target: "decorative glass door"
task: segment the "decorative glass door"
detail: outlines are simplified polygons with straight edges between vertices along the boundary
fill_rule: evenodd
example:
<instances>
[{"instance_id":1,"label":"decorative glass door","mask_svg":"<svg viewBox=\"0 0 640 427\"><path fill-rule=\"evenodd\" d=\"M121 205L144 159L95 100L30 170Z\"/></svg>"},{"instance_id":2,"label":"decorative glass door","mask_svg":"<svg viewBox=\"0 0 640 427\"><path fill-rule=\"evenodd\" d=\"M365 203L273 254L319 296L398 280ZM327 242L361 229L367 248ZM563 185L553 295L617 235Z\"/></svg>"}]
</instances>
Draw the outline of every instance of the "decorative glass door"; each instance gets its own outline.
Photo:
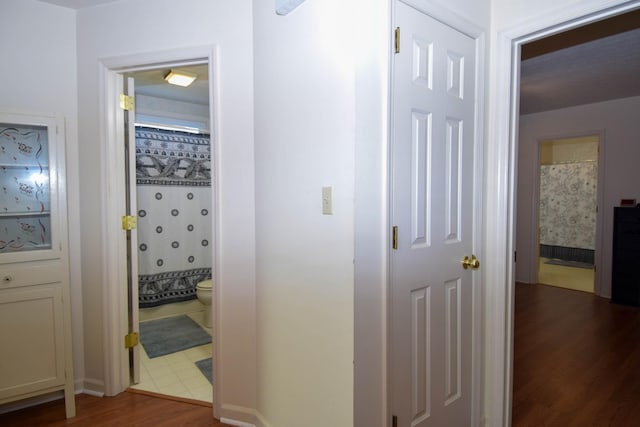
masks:
<instances>
[{"instance_id":1,"label":"decorative glass door","mask_svg":"<svg viewBox=\"0 0 640 427\"><path fill-rule=\"evenodd\" d=\"M0 253L5 253L52 249L49 155L49 126L8 123L0 123Z\"/></svg>"}]
</instances>

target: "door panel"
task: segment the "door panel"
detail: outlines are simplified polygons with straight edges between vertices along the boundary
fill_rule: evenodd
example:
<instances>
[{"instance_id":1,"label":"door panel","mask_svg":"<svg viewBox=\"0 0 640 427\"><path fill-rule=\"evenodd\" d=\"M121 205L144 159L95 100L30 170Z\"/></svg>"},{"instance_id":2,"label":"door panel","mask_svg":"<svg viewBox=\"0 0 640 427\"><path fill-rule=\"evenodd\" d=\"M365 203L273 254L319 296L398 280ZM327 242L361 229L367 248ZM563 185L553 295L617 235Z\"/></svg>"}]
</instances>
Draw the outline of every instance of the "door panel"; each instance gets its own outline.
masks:
<instances>
[{"instance_id":1,"label":"door panel","mask_svg":"<svg viewBox=\"0 0 640 427\"><path fill-rule=\"evenodd\" d=\"M392 168L392 221L398 228L398 248L391 254L391 309L392 409L399 426L471 426L472 388L472 357L479 357L472 349L474 311L472 281L473 270L462 268L461 259L471 255L473 244L474 193L475 40L398 1L395 17L401 32L400 53L394 55Z\"/></svg>"},{"instance_id":2,"label":"door panel","mask_svg":"<svg viewBox=\"0 0 640 427\"><path fill-rule=\"evenodd\" d=\"M0 292L0 321L3 326L0 330L0 338L3 344L0 351L0 402L6 399L13 400L18 396L51 388L65 384L65 355L63 318L62 285L58 283L43 285L18 287Z\"/></svg>"}]
</instances>

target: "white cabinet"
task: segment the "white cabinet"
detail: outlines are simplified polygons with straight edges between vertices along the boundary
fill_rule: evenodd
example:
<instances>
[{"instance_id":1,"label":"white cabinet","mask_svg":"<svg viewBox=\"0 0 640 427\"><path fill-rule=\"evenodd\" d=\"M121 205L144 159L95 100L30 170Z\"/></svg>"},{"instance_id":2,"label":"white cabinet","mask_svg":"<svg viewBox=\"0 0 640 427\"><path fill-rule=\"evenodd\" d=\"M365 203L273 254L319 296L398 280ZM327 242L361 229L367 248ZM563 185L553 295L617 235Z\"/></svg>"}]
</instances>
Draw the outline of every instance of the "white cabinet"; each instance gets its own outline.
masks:
<instances>
[{"instance_id":1,"label":"white cabinet","mask_svg":"<svg viewBox=\"0 0 640 427\"><path fill-rule=\"evenodd\" d=\"M6 403L60 390L64 391L67 417L75 416L74 390L72 366L66 198L64 121L58 116L36 115L0 112L0 404Z\"/></svg>"}]
</instances>

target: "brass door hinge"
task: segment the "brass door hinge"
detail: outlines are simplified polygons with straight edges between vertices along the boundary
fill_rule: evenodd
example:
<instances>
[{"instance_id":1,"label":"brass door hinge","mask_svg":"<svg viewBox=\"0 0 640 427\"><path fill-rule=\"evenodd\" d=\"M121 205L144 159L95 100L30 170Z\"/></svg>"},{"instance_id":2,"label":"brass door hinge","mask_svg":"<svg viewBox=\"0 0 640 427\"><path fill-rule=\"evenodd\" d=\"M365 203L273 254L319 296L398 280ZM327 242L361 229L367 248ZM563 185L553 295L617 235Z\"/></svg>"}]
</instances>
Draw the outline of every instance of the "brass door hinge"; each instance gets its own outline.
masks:
<instances>
[{"instance_id":1,"label":"brass door hinge","mask_svg":"<svg viewBox=\"0 0 640 427\"><path fill-rule=\"evenodd\" d=\"M132 230L137 228L137 217L135 216L128 215L122 217L122 229L125 230Z\"/></svg>"},{"instance_id":2,"label":"brass door hinge","mask_svg":"<svg viewBox=\"0 0 640 427\"><path fill-rule=\"evenodd\" d=\"M394 51L396 54L400 53L400 27L396 27L395 31L394 32Z\"/></svg>"},{"instance_id":3,"label":"brass door hinge","mask_svg":"<svg viewBox=\"0 0 640 427\"><path fill-rule=\"evenodd\" d=\"M139 334L136 332L130 332L129 334L125 335L124 340L125 349L126 348L132 348L138 345L139 343Z\"/></svg>"},{"instance_id":4,"label":"brass door hinge","mask_svg":"<svg viewBox=\"0 0 640 427\"><path fill-rule=\"evenodd\" d=\"M392 229L392 248L395 250L399 249L398 248L398 226L393 226Z\"/></svg>"},{"instance_id":5,"label":"brass door hinge","mask_svg":"<svg viewBox=\"0 0 640 427\"><path fill-rule=\"evenodd\" d=\"M120 108L127 111L130 111L134 109L134 97L132 96L127 95L123 94L120 94Z\"/></svg>"}]
</instances>

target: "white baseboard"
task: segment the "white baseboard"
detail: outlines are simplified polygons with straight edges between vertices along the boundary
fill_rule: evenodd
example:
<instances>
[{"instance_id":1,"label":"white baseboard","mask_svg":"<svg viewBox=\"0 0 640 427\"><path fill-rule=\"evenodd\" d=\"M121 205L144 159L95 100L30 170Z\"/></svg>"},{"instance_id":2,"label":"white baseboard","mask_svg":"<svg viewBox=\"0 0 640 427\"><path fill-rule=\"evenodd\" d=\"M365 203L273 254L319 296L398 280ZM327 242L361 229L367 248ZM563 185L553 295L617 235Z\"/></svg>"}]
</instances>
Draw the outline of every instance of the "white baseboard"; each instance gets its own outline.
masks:
<instances>
[{"instance_id":1,"label":"white baseboard","mask_svg":"<svg viewBox=\"0 0 640 427\"><path fill-rule=\"evenodd\" d=\"M93 396L100 397L104 397L104 382L99 380L91 379L85 379L83 382L82 393ZM76 386L76 391L78 388Z\"/></svg>"},{"instance_id":2,"label":"white baseboard","mask_svg":"<svg viewBox=\"0 0 640 427\"><path fill-rule=\"evenodd\" d=\"M26 398L21 400L0 405L0 414L11 412L46 403L53 401L58 400L64 399L64 393L60 391L50 393L46 394L29 398Z\"/></svg>"},{"instance_id":3,"label":"white baseboard","mask_svg":"<svg viewBox=\"0 0 640 427\"><path fill-rule=\"evenodd\" d=\"M220 421L223 423L240 427L257 427L253 424L252 424L244 422L221 417Z\"/></svg>"},{"instance_id":4,"label":"white baseboard","mask_svg":"<svg viewBox=\"0 0 640 427\"><path fill-rule=\"evenodd\" d=\"M253 408L249 408L235 405L222 404L220 408L220 412L217 414L222 422L232 425L242 427L264 427L258 421L256 417L256 412Z\"/></svg>"},{"instance_id":5,"label":"white baseboard","mask_svg":"<svg viewBox=\"0 0 640 427\"><path fill-rule=\"evenodd\" d=\"M52 401L65 399L63 391L57 391L46 394L25 399L0 405L0 414L11 412L50 402ZM97 397L104 397L104 387L102 381L92 380L80 380L75 380L74 384L75 394L85 394Z\"/></svg>"},{"instance_id":6,"label":"white baseboard","mask_svg":"<svg viewBox=\"0 0 640 427\"><path fill-rule=\"evenodd\" d=\"M268 423L260 412L256 411L257 427L270 427L272 426Z\"/></svg>"},{"instance_id":7,"label":"white baseboard","mask_svg":"<svg viewBox=\"0 0 640 427\"><path fill-rule=\"evenodd\" d=\"M104 397L104 393L102 392L98 392L93 390L87 389L83 389L75 392L77 393L75 394L85 394L90 396L99 397Z\"/></svg>"}]
</instances>

